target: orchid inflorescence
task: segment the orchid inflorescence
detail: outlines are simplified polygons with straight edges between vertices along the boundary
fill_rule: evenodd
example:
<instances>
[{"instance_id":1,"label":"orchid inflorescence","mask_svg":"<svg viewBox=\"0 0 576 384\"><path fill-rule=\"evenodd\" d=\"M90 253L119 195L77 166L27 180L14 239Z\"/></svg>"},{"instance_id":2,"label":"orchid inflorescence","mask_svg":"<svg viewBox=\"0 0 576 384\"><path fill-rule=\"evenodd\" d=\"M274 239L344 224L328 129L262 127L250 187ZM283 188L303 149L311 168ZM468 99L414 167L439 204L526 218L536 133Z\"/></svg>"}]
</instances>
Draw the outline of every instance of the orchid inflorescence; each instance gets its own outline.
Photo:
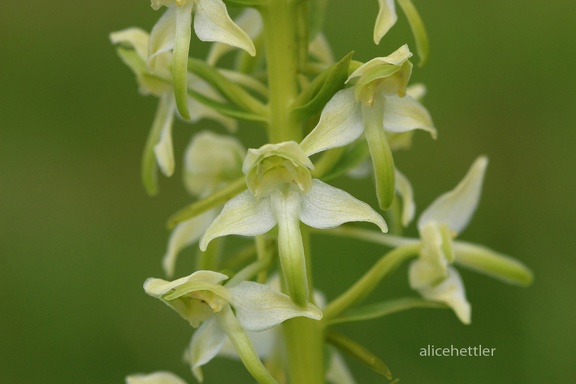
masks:
<instances>
[{"instance_id":1,"label":"orchid inflorescence","mask_svg":"<svg viewBox=\"0 0 576 384\"><path fill-rule=\"evenodd\" d=\"M409 147L416 130L426 131L434 140L438 135L430 114L421 102L426 90L422 84L409 85L413 54L406 44L388 55L363 62L352 60L352 52L336 61L321 29L328 0L151 0L152 8L164 12L149 34L140 28L129 28L109 35L123 61L134 72L141 94L157 96L159 103L143 154L141 171L144 187L150 195L158 194L158 174L173 176L176 166L172 134L175 118L199 126L207 118L224 126L226 134L208 130L195 131L184 155L183 181L194 202L170 217L172 231L162 265L168 279L176 273L178 256L185 247L198 247L197 270L173 281L150 277L144 284L145 293L165 303L196 329L184 355L196 380L203 381L202 367L216 356L237 357L259 383L355 383L341 353L357 358L390 380L394 379L385 363L356 341L333 331L334 324L372 319L410 308L450 308L464 325L471 322L471 310L457 266L466 267L515 285L529 285L533 275L523 263L482 246L455 239L465 229L478 205L488 160L480 155L457 187L437 198L420 215L417 224L419 238L404 237L395 229L408 226L415 217L414 193L408 178L394 166L394 152ZM311 234L317 233L374 242L389 250L355 283L333 300L326 300L314 284L311 272ZM359 305L396 266L409 261L408 284L420 297L399 298L367 306ZM328 183L339 176L360 177L372 174L379 210ZM428 58L428 42L423 23L411 0L397 0L412 30L421 65ZM395 0L379 0L373 38L378 45L397 20ZM181 384L185 381L170 372L128 375L127 384ZM262 126L268 140L246 150L236 134L246 126ZM199 40L213 43L206 61L189 56L193 30ZM244 237L246 246L226 247L226 239L233 235ZM380 212L384 212L397 233L387 234L388 226ZM227 7L242 8L233 21ZM223 57L235 54L233 64L225 67ZM370 223L372 230L355 223Z\"/></svg>"}]
</instances>

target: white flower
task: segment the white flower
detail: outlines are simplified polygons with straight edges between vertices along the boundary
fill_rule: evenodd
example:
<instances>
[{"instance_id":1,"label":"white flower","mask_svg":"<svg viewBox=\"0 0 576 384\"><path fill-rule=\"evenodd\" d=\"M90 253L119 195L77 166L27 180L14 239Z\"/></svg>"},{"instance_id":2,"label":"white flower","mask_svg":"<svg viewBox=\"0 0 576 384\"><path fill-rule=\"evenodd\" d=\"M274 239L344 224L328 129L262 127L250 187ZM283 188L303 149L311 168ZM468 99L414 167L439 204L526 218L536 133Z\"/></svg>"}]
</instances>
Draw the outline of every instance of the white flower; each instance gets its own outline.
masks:
<instances>
[{"instance_id":1,"label":"white flower","mask_svg":"<svg viewBox=\"0 0 576 384\"><path fill-rule=\"evenodd\" d=\"M258 236L278 225L278 242L280 259L289 294L300 306L307 302L309 294L306 275L306 265L300 230L300 222L315 228L327 228L334 227L346 222L365 221L377 224L384 233L388 229L383 219L367 204L356 199L346 192L328 185L317 179L312 179L310 170L314 167L308 156L296 142L285 142L276 144L267 144L259 149L250 149L244 161L243 171L246 176L248 190L238 195L226 203L222 211L205 233L200 242L200 247L203 251L212 239L233 234L247 236Z\"/></svg>"},{"instance_id":2,"label":"white flower","mask_svg":"<svg viewBox=\"0 0 576 384\"><path fill-rule=\"evenodd\" d=\"M302 147L307 153L311 154L331 148L350 144L364 133L368 143L373 165L378 199L382 209L387 209L393 201L395 187L394 178L394 164L386 133L401 133L419 129L427 130L435 138L436 132L429 114L425 107L405 92L412 66L408 59L412 56L406 44L387 57L376 58L364 64L350 75L348 82L356 81L353 86L337 92L323 109L319 122L312 132L301 143Z\"/></svg>"},{"instance_id":3,"label":"white flower","mask_svg":"<svg viewBox=\"0 0 576 384\"><path fill-rule=\"evenodd\" d=\"M110 37L112 42L120 45L119 52L121 58L129 66L136 76L140 91L144 95L153 95L159 98L159 102L153 124L144 153L142 167L142 175L146 188L150 194L155 194L157 190L156 173L156 163L166 176L171 176L174 172L175 165L171 132L176 111L176 105L170 72L170 64L172 60L172 54L166 51L156 56L153 69L147 63L147 49L149 42L149 37L148 33L138 28L130 28L125 30L112 33ZM189 119L194 123L204 118L208 118L219 122L230 130L234 130L237 123L232 119L221 115L212 109L187 96L186 101L190 115ZM187 78L187 86L199 93L215 100L223 99L208 83L191 74Z\"/></svg>"},{"instance_id":4,"label":"white flower","mask_svg":"<svg viewBox=\"0 0 576 384\"><path fill-rule=\"evenodd\" d=\"M195 135L188 146L184 156L184 183L189 193L194 196L203 197L221 188L242 175L241 166L245 154L245 150L239 140L233 137L216 134L209 131L204 131ZM163 266L168 278L173 275L178 254L184 248L198 242L201 237L220 211L220 207L216 207L177 225L172 232L169 240L167 249L163 259Z\"/></svg>"},{"instance_id":5,"label":"white flower","mask_svg":"<svg viewBox=\"0 0 576 384\"><path fill-rule=\"evenodd\" d=\"M282 348L284 347L284 334L281 328L277 327L260 332L247 332L259 357L268 365L268 363L280 370L284 370L279 374L281 375L288 370L288 362ZM356 383L343 358L336 348L330 347L328 351L329 360L327 361L326 374L326 379L329 384L354 384ZM238 359L239 357L231 342L227 340L217 355L233 359ZM277 291L281 289L281 284L279 274L274 274L268 279L267 284L270 288ZM324 309L326 300L323 294L315 289L314 294L314 301L320 309Z\"/></svg>"},{"instance_id":6,"label":"white flower","mask_svg":"<svg viewBox=\"0 0 576 384\"><path fill-rule=\"evenodd\" d=\"M165 52L173 51L172 72L176 100L180 114L187 119L191 119L186 101L187 94L187 67L191 35L191 24L194 23L194 30L199 39L203 41L215 41L224 43L244 49L254 57L256 49L248 35L232 21L222 0L152 0L152 8L157 9L164 5L168 8L152 29L149 45L149 58L151 67L154 71L156 67L157 56Z\"/></svg>"},{"instance_id":7,"label":"white flower","mask_svg":"<svg viewBox=\"0 0 576 384\"><path fill-rule=\"evenodd\" d=\"M201 367L215 357L228 336L247 368L256 378L266 382L275 382L262 365L245 331L259 332L273 327L290 318L302 316L318 320L322 317L321 311L311 303L303 307L295 306L288 296L273 290L267 286L253 282L245 281L231 287L220 285L228 276L212 271L198 271L190 275L171 282L150 277L143 285L146 293L161 300L177 312L194 327L199 327L193 337L187 354L194 374L199 381L203 379Z\"/></svg>"},{"instance_id":8,"label":"white flower","mask_svg":"<svg viewBox=\"0 0 576 384\"><path fill-rule=\"evenodd\" d=\"M421 293L424 297L446 303L454 310L461 321L467 325L470 321L470 306L465 297L464 288L458 273L448 265L455 261L453 238L467 226L478 204L485 171L488 162L485 157L479 157L474 163L465 177L454 189L438 197L419 217L418 224L422 247L419 258L411 263L409 270L409 276L410 286Z\"/></svg>"}]
</instances>

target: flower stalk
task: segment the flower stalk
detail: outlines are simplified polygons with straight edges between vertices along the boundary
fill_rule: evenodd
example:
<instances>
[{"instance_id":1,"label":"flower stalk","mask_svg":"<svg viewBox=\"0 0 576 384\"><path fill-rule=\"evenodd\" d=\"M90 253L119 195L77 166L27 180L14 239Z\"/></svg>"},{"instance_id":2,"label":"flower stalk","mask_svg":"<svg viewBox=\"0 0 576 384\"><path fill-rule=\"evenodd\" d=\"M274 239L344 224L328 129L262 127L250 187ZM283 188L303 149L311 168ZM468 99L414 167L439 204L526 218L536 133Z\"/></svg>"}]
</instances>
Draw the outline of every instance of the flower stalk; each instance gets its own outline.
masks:
<instances>
[{"instance_id":1,"label":"flower stalk","mask_svg":"<svg viewBox=\"0 0 576 384\"><path fill-rule=\"evenodd\" d=\"M270 142L275 143L287 141L300 141L302 137L301 126L289 108L298 95L297 83L298 63L302 50L300 45L308 43L297 38L297 23L302 23L298 2L291 0L276 0L261 8L261 13L264 23L266 58L268 71L269 101L270 110L268 131ZM324 383L324 342L319 322L311 319L299 318L285 321L284 330L289 364L288 369L290 382L299 383L320 384ZM280 235L278 240L281 252L295 252L290 259L300 258L296 264L283 263L282 268L306 268L306 257L299 228L299 220L292 224L286 220L278 229L285 235ZM301 305L303 300L307 301L313 287L306 281L290 283L290 296L299 298L297 303ZM297 270L291 276L307 276L306 270ZM284 224L287 229L292 229L293 233L282 231Z\"/></svg>"},{"instance_id":2,"label":"flower stalk","mask_svg":"<svg viewBox=\"0 0 576 384\"><path fill-rule=\"evenodd\" d=\"M270 109L268 131L271 144L286 141L301 141L301 132L299 122L292 116L288 107L298 95L297 83L298 67L298 55L299 49L296 38L297 2L293 0L276 0L261 7L260 11L264 24L266 59L268 74L269 98L269 105Z\"/></svg>"},{"instance_id":3,"label":"flower stalk","mask_svg":"<svg viewBox=\"0 0 576 384\"><path fill-rule=\"evenodd\" d=\"M185 356L195 378L203 382L202 367L219 355L239 359L258 384L355 384L341 353L360 361L389 380L395 381L387 365L366 346L331 328L337 324L370 320L414 308L450 308L463 324L471 323L471 308L458 267L465 267L513 285L528 286L533 280L532 272L521 262L483 246L455 239L469 222L479 202L488 159L480 155L458 186L434 200L416 222L418 237L410 238L400 235L416 216L414 193L410 179L395 166L395 151L409 149L416 130L425 131L435 140L437 133L430 114L421 101L427 90L422 84L408 85L413 68L411 51L406 43L388 55L367 60L353 59L354 51L336 60L322 31L328 0L152 0L152 9L165 11L149 33L139 28L129 28L109 35L121 59L134 72L141 94L158 97L159 103L142 158L142 178L146 191L153 196L159 189L158 173L170 177L176 174L179 146L173 145L172 131L179 128L175 121L194 125L206 117L224 126L227 134L195 130L183 157L183 184L193 201L169 218L170 235L162 262L165 276L184 275L171 281L151 277L144 282L144 291L173 309L195 329ZM319 234L373 243L387 250L353 285L341 289L342 294L328 301L315 286L323 277L312 275L313 258L358 257L353 243L330 255L310 245ZM395 4L403 11L413 33L421 65L428 59L428 40L422 20L411 0L380 0L372 39L377 45L398 20ZM398 266L409 260L407 283L420 297L400 297L359 306ZM337 178L349 177L357 180L369 176L381 212L342 189L326 184ZM127 376L126 384L186 384L179 376L163 371ZM183 248L196 245L195 273L180 274L177 260ZM213 43L206 60L196 58L189 44L195 39ZM265 130L266 141L237 135L242 123ZM240 7L240 14L232 21L226 6ZM353 222L376 224L379 230L358 227ZM388 225L381 215L389 219L394 235L388 235ZM249 238L228 241L229 235ZM236 55L234 60L220 60L226 55Z\"/></svg>"}]
</instances>

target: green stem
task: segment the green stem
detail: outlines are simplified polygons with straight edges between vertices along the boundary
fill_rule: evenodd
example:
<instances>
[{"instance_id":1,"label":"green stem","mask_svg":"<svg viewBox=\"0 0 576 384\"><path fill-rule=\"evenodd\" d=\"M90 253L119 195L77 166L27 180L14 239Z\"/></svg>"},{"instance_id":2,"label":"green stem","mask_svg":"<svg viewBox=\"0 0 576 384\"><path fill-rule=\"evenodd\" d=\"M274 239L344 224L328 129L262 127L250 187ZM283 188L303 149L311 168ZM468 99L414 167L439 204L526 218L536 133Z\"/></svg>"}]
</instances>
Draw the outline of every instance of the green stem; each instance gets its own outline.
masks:
<instances>
[{"instance_id":1,"label":"green stem","mask_svg":"<svg viewBox=\"0 0 576 384\"><path fill-rule=\"evenodd\" d=\"M321 178L332 170L346 152L346 147L337 147L329 150L323 153L322 157L314 164L315 168L313 172L313 177L321 179Z\"/></svg>"},{"instance_id":2,"label":"green stem","mask_svg":"<svg viewBox=\"0 0 576 384\"><path fill-rule=\"evenodd\" d=\"M420 242L420 239L384 234L378 231L356 227L348 225L343 225L338 227L320 230L313 229L314 232L318 234L329 235L339 237L346 237L364 241L366 241L391 247L397 247L410 244L416 244Z\"/></svg>"},{"instance_id":3,"label":"green stem","mask_svg":"<svg viewBox=\"0 0 576 384\"><path fill-rule=\"evenodd\" d=\"M321 321L314 320L304 317L298 317L285 321L283 326L289 360L288 362L289 368L290 383L297 384L303 383L310 384L324 384L324 335Z\"/></svg>"},{"instance_id":4,"label":"green stem","mask_svg":"<svg viewBox=\"0 0 576 384\"><path fill-rule=\"evenodd\" d=\"M223 188L204 198L196 201L190 205L180 210L170 217L167 225L170 230L179 223L194 217L210 209L223 204L238 194L246 189L246 182L244 177L240 177Z\"/></svg>"},{"instance_id":5,"label":"green stem","mask_svg":"<svg viewBox=\"0 0 576 384\"><path fill-rule=\"evenodd\" d=\"M261 14L264 22L265 34L266 56L268 72L270 117L269 115L270 139L273 143L293 140L299 142L301 138L300 125L291 115L289 107L298 94L297 82L298 66L298 45L296 39L297 4L292 0L276 0L268 3L268 5L261 8Z\"/></svg>"},{"instance_id":6,"label":"green stem","mask_svg":"<svg viewBox=\"0 0 576 384\"><path fill-rule=\"evenodd\" d=\"M259 9L263 18L268 74L269 96L269 138L272 143L291 141L301 142L302 136L301 124L291 112L290 107L298 94L298 77L299 55L307 42L297 38L303 34L297 32L297 26L303 24L298 22L298 17L302 17L303 12L299 8L302 4L294 0L275 0L268 2ZM324 384L324 342L321 322L307 318L301 317L287 320L284 324L289 364L289 379L291 383ZM309 286L311 293L314 287Z\"/></svg>"},{"instance_id":7,"label":"green stem","mask_svg":"<svg viewBox=\"0 0 576 384\"><path fill-rule=\"evenodd\" d=\"M375 289L382 279L404 261L418 254L420 247L420 243L401 246L389 252L380 259L366 274L344 293L333 301L325 308L323 321L328 322L355 304L359 302Z\"/></svg>"}]
</instances>

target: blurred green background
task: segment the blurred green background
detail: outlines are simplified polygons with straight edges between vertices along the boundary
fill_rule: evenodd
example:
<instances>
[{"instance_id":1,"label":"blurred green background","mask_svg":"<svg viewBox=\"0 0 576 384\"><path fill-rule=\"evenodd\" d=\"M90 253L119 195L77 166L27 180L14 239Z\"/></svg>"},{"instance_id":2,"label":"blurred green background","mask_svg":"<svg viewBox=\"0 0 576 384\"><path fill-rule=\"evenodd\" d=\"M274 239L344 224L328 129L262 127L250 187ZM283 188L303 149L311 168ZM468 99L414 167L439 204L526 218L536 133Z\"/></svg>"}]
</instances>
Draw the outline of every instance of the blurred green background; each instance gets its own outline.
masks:
<instances>
[{"instance_id":1,"label":"blurred green background","mask_svg":"<svg viewBox=\"0 0 576 384\"><path fill-rule=\"evenodd\" d=\"M121 383L128 373L171 370L194 382L180 356L191 335L190 327L167 308L143 293L142 282L149 276L162 276L160 261L166 242L165 218L189 201L178 177L161 180L161 195L147 198L139 180L140 155L157 100L139 97L132 73L118 60L107 33L135 25L150 29L159 16L145 0L57 1L42 2L4 2L0 7L0 286L4 299L0 314L0 383ZM415 69L412 82L425 81L429 91L426 100L440 134L437 141L418 133L412 150L397 156L398 167L413 181L419 210L459 181L478 154L491 158L480 208L461 238L483 244L518 258L534 269L536 280L529 289L518 289L468 271L462 272L473 309L473 324L464 327L450 311L416 310L361 324L339 327L383 358L402 383L576 383L576 371L573 366L576 347L574 224L576 185L573 148L576 141L576 29L576 1L566 0L415 1L428 29L432 46L429 66ZM387 55L404 42L414 45L404 17L378 47L372 44L372 29L377 9L377 0L354 2L332 0L325 30L338 58L355 49L357 61ZM330 298L361 275L383 251L377 247L320 237L316 244L315 279ZM422 358L418 351L429 344L496 347L494 358ZM206 367L207 383L252 382L239 364L219 359ZM404 267L378 289L383 298L408 293ZM359 383L381 383L385 380L353 361L348 362ZM180 124L174 129L178 155L196 129ZM369 181L353 193L372 202ZM195 42L192 51L202 58L208 45ZM186 260L179 265L179 275L188 274Z\"/></svg>"}]
</instances>

